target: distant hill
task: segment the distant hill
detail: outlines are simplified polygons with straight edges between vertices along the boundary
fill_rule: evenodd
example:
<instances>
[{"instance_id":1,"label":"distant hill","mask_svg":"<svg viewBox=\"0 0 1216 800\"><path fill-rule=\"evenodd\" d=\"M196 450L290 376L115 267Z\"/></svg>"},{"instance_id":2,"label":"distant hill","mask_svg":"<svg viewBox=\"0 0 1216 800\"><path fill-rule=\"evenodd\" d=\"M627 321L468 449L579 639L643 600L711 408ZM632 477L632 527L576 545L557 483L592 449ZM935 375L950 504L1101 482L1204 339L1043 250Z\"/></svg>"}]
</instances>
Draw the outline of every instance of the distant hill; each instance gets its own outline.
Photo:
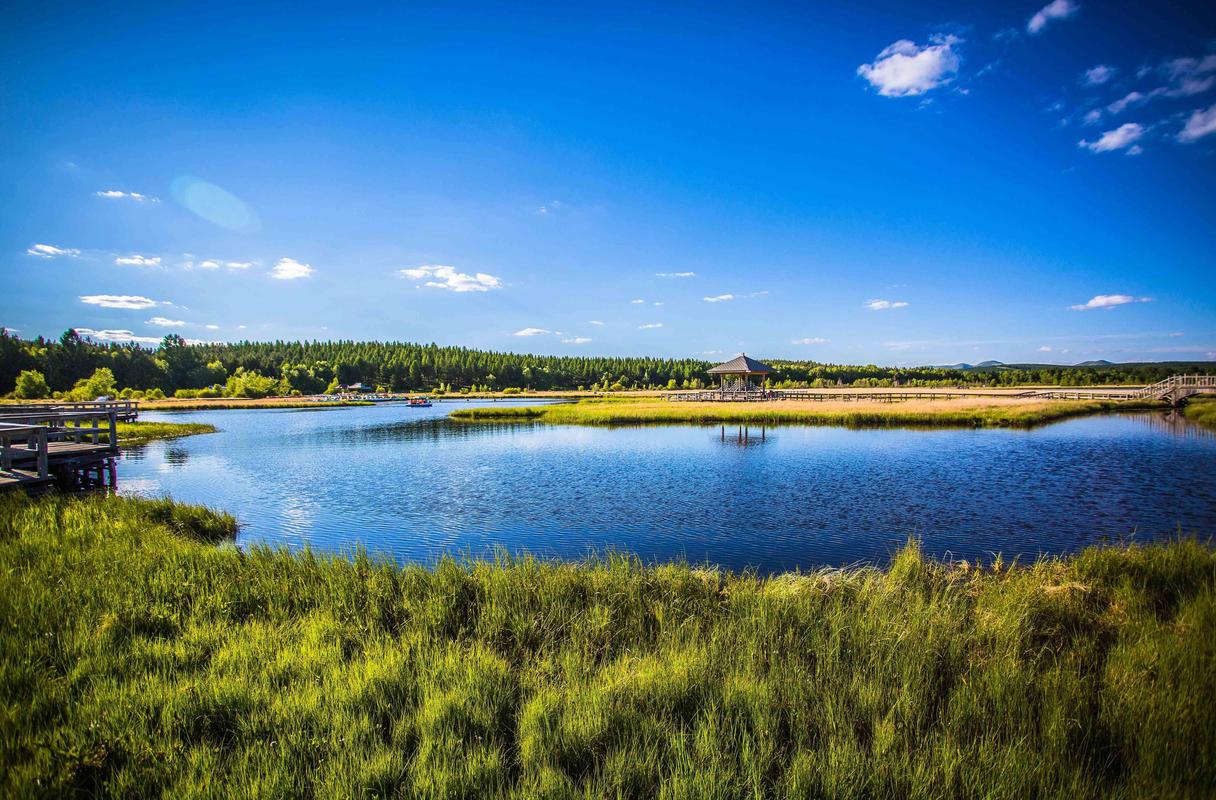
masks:
<instances>
[{"instance_id":1,"label":"distant hill","mask_svg":"<svg viewBox=\"0 0 1216 800\"><path fill-rule=\"evenodd\" d=\"M1095 367L1114 366L1113 362L1105 360L1092 360L1079 363L1073 366L1082 367Z\"/></svg>"},{"instance_id":2,"label":"distant hill","mask_svg":"<svg viewBox=\"0 0 1216 800\"><path fill-rule=\"evenodd\" d=\"M993 367L1006 366L1001 362L993 360L988 360L979 363L975 366L980 368L989 367Z\"/></svg>"}]
</instances>

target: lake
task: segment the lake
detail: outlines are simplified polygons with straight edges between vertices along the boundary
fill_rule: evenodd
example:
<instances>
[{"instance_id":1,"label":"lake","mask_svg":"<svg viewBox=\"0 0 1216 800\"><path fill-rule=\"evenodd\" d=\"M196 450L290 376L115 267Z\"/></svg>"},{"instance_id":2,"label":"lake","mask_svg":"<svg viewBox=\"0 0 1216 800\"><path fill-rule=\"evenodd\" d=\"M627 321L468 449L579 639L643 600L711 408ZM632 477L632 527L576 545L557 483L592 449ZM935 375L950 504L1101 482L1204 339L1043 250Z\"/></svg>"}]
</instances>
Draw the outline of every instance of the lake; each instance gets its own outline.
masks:
<instances>
[{"instance_id":1,"label":"lake","mask_svg":"<svg viewBox=\"0 0 1216 800\"><path fill-rule=\"evenodd\" d=\"M1086 417L1030 430L928 430L684 425L607 428L450 422L445 414L470 402L439 402L426 410L394 404L333 409L237 410L141 414L143 420L211 422L222 432L141 446L125 452L119 465L119 488L124 495L163 496L228 510L241 521L239 545L266 544L346 553L358 546L399 561L432 563L441 554L491 556L496 548L570 560L611 549L635 554L648 562L676 559L770 572L863 562L882 563L911 536L935 557L972 559L1066 553L1105 539L1150 540L1182 531L1216 535L1216 436L1179 419L1153 414Z\"/></svg>"}]
</instances>

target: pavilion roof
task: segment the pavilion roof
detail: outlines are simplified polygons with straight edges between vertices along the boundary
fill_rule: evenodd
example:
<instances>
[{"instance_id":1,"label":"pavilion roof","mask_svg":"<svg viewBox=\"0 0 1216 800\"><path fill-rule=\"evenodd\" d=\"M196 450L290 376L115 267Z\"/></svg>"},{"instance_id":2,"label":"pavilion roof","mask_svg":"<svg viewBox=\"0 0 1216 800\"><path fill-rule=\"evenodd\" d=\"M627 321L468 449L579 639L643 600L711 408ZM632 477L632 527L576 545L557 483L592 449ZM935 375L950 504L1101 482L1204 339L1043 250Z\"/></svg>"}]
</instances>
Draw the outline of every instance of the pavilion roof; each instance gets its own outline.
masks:
<instances>
[{"instance_id":1,"label":"pavilion roof","mask_svg":"<svg viewBox=\"0 0 1216 800\"><path fill-rule=\"evenodd\" d=\"M745 354L740 354L733 359L708 369L709 374L766 374L775 371L770 366L749 357Z\"/></svg>"}]
</instances>

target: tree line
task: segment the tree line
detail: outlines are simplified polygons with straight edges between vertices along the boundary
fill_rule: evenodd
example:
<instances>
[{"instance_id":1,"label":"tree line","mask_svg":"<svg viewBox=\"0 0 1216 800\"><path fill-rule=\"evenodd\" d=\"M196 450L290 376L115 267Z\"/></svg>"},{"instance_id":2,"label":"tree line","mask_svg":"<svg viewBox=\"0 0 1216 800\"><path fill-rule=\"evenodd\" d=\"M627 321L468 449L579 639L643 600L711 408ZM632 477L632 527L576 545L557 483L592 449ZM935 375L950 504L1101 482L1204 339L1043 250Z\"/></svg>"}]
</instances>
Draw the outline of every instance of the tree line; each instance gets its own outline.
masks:
<instances>
[{"instance_id":1,"label":"tree line","mask_svg":"<svg viewBox=\"0 0 1216 800\"><path fill-rule=\"evenodd\" d=\"M522 390L561 390L692 389L711 385L708 360L643 357L545 356L401 342L290 341L189 344L178 335L167 335L156 349L134 344L95 343L68 329L59 339L23 339L0 328L0 395L32 396L148 393L185 396L253 396L325 393L355 382L393 392L438 392ZM769 384L776 387L873 386L1007 386L1031 383L1054 385L1150 383L1182 371L1216 374L1216 363L1189 363L1008 367L963 370L946 367L890 367L776 360Z\"/></svg>"}]
</instances>

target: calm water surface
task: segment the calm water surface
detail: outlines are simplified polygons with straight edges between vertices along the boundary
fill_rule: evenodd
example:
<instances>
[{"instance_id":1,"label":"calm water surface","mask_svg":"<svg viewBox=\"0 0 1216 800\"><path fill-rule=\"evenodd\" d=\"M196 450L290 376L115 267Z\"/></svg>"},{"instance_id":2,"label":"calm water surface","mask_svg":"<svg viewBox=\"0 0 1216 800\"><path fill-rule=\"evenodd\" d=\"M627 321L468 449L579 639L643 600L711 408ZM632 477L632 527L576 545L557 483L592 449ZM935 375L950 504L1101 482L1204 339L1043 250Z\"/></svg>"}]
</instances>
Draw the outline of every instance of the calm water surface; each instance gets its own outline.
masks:
<instances>
[{"instance_id":1,"label":"calm water surface","mask_svg":"<svg viewBox=\"0 0 1216 800\"><path fill-rule=\"evenodd\" d=\"M126 453L119 468L121 492L206 504L233 512L243 525L238 541L347 552L357 546L404 561L430 562L443 553L486 555L496 548L573 559L607 548L635 553L648 561L679 558L765 572L867 561L881 563L910 536L922 538L926 550L939 557L969 558L1070 552L1104 537L1150 539L1183 530L1216 536L1216 436L1183 422L1150 414L1077 419L1034 430L854 430L813 427L750 427L744 440L739 426L597 428L530 425L467 425L446 421L448 411L473 404L458 402L418 410L395 404L326 410L216 411L141 415L145 419L211 422L222 432L149 445Z\"/></svg>"}]
</instances>

